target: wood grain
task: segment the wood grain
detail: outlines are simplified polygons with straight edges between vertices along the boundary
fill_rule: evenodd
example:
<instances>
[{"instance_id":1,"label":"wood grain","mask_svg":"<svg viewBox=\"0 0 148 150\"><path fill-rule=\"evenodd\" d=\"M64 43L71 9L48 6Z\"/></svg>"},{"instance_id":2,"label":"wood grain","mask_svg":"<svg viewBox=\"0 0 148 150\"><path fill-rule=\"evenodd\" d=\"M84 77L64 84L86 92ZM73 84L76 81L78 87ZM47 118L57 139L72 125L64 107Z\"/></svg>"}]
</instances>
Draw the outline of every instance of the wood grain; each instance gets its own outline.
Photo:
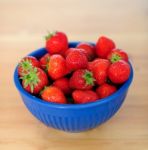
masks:
<instances>
[{"instance_id":1,"label":"wood grain","mask_svg":"<svg viewBox=\"0 0 148 150\"><path fill-rule=\"evenodd\" d=\"M0 57L0 92L1 90L0 98L0 150L15 150L19 149L24 150L76 150L74 149L88 150L92 149L113 150L117 149L124 150L148 150L148 68L148 2L145 0L136 0L132 1L124 0L112 0L108 1L94 0L95 1L83 0L64 0L60 1L48 0L21 0L0 0ZM116 41L117 47L125 49L129 54L132 63L134 67L134 80L124 104L118 113L110 120L104 124L92 130L85 132L75 134L71 133L67 133L46 127L34 118L25 107L13 83L13 75L14 69L18 61L24 56L30 52L40 47L44 46L44 41L43 36L46 34L47 30L61 30L67 33L70 41L80 40L87 41L96 41L98 37L103 34L110 37Z\"/></svg>"}]
</instances>

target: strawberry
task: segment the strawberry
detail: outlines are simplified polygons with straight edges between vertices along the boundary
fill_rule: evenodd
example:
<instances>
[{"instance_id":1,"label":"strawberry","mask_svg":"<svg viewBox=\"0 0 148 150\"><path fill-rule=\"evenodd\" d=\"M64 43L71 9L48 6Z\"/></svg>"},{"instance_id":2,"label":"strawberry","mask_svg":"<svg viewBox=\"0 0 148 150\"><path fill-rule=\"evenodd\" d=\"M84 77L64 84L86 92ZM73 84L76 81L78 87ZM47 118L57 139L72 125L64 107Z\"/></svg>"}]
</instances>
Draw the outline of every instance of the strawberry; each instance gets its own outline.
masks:
<instances>
[{"instance_id":1,"label":"strawberry","mask_svg":"<svg viewBox=\"0 0 148 150\"><path fill-rule=\"evenodd\" d=\"M70 48L66 50L64 55L65 57L66 58L68 54L72 51L79 51L85 54L87 58L87 54L85 50L84 49L76 48Z\"/></svg>"},{"instance_id":2,"label":"strawberry","mask_svg":"<svg viewBox=\"0 0 148 150\"><path fill-rule=\"evenodd\" d=\"M71 88L70 90L69 82L68 78L64 78L66 77L58 79L57 80L53 82L53 85L57 87L62 90L65 95L67 95L71 93Z\"/></svg>"},{"instance_id":3,"label":"strawberry","mask_svg":"<svg viewBox=\"0 0 148 150\"><path fill-rule=\"evenodd\" d=\"M128 79L130 75L130 65L126 62L124 60L120 60L116 62L112 64L111 64L108 70L108 75L110 80L114 83L119 84L124 83L127 79L128 81Z\"/></svg>"},{"instance_id":4,"label":"strawberry","mask_svg":"<svg viewBox=\"0 0 148 150\"><path fill-rule=\"evenodd\" d=\"M106 58L108 54L111 50L115 48L115 43L110 39L106 37L102 36L98 39L98 40L96 44L96 53L98 56L98 57L102 58Z\"/></svg>"},{"instance_id":5,"label":"strawberry","mask_svg":"<svg viewBox=\"0 0 148 150\"><path fill-rule=\"evenodd\" d=\"M45 46L47 50L49 53L50 54L64 54L65 50L69 49L68 48L68 41L67 37L65 33L56 31L56 32L49 33L45 38L46 38L46 46Z\"/></svg>"},{"instance_id":6,"label":"strawberry","mask_svg":"<svg viewBox=\"0 0 148 150\"><path fill-rule=\"evenodd\" d=\"M62 56L58 54L55 54L51 56L50 59L49 63L48 64L49 68L48 66L48 73L50 77L54 80L58 79L64 76L68 73L68 70L66 66L66 62L64 58L63 56L62 58Z\"/></svg>"},{"instance_id":7,"label":"strawberry","mask_svg":"<svg viewBox=\"0 0 148 150\"><path fill-rule=\"evenodd\" d=\"M49 87L45 87L45 88L41 93L41 98L46 101L51 102L63 104L67 103L66 102L66 98L61 90L55 86L47 86Z\"/></svg>"},{"instance_id":8,"label":"strawberry","mask_svg":"<svg viewBox=\"0 0 148 150\"><path fill-rule=\"evenodd\" d=\"M113 85L112 85L105 83L103 84L96 89L96 93L98 94L100 98L104 98L109 96L115 92L116 92L117 88Z\"/></svg>"},{"instance_id":9,"label":"strawberry","mask_svg":"<svg viewBox=\"0 0 148 150\"><path fill-rule=\"evenodd\" d=\"M88 62L88 66L87 69L91 71L93 71L93 70L98 62L100 61L100 58L96 58L95 60Z\"/></svg>"},{"instance_id":10,"label":"strawberry","mask_svg":"<svg viewBox=\"0 0 148 150\"><path fill-rule=\"evenodd\" d=\"M48 52L47 54L46 54L40 58L40 61L39 59L42 69L44 69L46 72L48 69L48 65L50 58L50 56Z\"/></svg>"},{"instance_id":11,"label":"strawberry","mask_svg":"<svg viewBox=\"0 0 148 150\"><path fill-rule=\"evenodd\" d=\"M21 75L21 77L28 73L33 67L40 67L40 63L39 62L35 57L31 56L27 56L22 59L21 60L18 65L18 73L20 77Z\"/></svg>"},{"instance_id":12,"label":"strawberry","mask_svg":"<svg viewBox=\"0 0 148 150\"><path fill-rule=\"evenodd\" d=\"M93 75L97 83L100 85L106 82L107 78L107 72L110 65L110 64L109 60L105 59L97 59L89 63L88 68L90 70L93 72Z\"/></svg>"},{"instance_id":13,"label":"strawberry","mask_svg":"<svg viewBox=\"0 0 148 150\"><path fill-rule=\"evenodd\" d=\"M75 90L72 94L72 96L74 100L75 103L80 104L91 102L93 102L99 99L98 95L93 91L91 90Z\"/></svg>"},{"instance_id":14,"label":"strawberry","mask_svg":"<svg viewBox=\"0 0 148 150\"><path fill-rule=\"evenodd\" d=\"M42 69L34 67L34 68L31 69L28 74L26 74L21 78L22 80L22 84L24 89L30 93L34 94L38 94L44 87L45 86L49 85L48 84L48 78L46 74Z\"/></svg>"},{"instance_id":15,"label":"strawberry","mask_svg":"<svg viewBox=\"0 0 148 150\"><path fill-rule=\"evenodd\" d=\"M126 52L120 49L115 49L111 50L111 52L107 55L107 59L111 61L112 63L116 62L120 60L124 60L124 61L128 62L128 56Z\"/></svg>"},{"instance_id":16,"label":"strawberry","mask_svg":"<svg viewBox=\"0 0 148 150\"><path fill-rule=\"evenodd\" d=\"M84 53L80 51L74 50L75 51L70 51L66 58L66 64L68 69L72 71L79 69L83 69L87 68L88 62L87 58Z\"/></svg>"},{"instance_id":17,"label":"strawberry","mask_svg":"<svg viewBox=\"0 0 148 150\"><path fill-rule=\"evenodd\" d=\"M96 80L94 80L92 72L91 72L86 69L78 69L80 70L76 70L72 75L70 79L69 84L72 89L85 90L91 89L94 85L94 81Z\"/></svg>"},{"instance_id":18,"label":"strawberry","mask_svg":"<svg viewBox=\"0 0 148 150\"><path fill-rule=\"evenodd\" d=\"M85 52L88 60L89 61L93 60L95 57L95 47L92 45L88 43L82 42L83 43L79 43L76 48L83 49L84 49Z\"/></svg>"}]
</instances>

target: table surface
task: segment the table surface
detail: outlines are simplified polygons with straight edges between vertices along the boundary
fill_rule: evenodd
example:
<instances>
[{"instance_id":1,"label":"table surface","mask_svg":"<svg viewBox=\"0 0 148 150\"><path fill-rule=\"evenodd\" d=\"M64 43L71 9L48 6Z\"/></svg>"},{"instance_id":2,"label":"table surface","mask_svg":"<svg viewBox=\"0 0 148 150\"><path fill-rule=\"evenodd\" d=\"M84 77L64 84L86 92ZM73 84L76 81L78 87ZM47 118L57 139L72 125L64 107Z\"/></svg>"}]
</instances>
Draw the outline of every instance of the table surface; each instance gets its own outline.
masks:
<instances>
[{"instance_id":1,"label":"table surface","mask_svg":"<svg viewBox=\"0 0 148 150\"><path fill-rule=\"evenodd\" d=\"M27 0L22 1L16 0L0 0L0 57L0 92L0 150L15 150L19 149L24 150L70 150L80 149L83 150L97 149L108 150L113 150L117 149L124 150L148 150L148 43L148 1L144 0L138 0L132 1L124 0L103 0L105 1L97 0L92 1L78 0L62 0L64 1L44 0L33 1ZM66 32L69 38L69 41L81 40L86 41L93 41L95 42L100 35L106 35L115 40L117 47L121 48L127 51L134 67L134 80L130 89L127 97L121 109L114 117L104 124L92 130L80 133L67 133L50 128L48 128L34 118L25 107L13 83L13 75L14 69L17 63L23 56L40 47L44 47L44 36L48 31L59 30Z\"/></svg>"}]
</instances>

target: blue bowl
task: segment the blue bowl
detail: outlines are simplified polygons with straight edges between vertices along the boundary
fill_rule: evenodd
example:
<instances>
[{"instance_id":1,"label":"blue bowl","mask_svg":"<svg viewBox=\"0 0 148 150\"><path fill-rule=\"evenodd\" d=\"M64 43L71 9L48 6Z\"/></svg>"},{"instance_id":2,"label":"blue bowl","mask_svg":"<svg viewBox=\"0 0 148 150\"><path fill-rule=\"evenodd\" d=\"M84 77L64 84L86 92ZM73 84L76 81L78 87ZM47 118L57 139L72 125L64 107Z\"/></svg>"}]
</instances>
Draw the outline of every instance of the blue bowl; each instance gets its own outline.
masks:
<instances>
[{"instance_id":1,"label":"blue bowl","mask_svg":"<svg viewBox=\"0 0 148 150\"><path fill-rule=\"evenodd\" d=\"M131 69L131 73L129 79L119 88L117 92L108 97L98 101L85 104L59 104L47 102L30 94L24 90L21 84L18 76L17 67L16 68L14 74L14 81L17 88L21 96L24 103L30 112L39 120L46 125L60 130L71 132L79 132L94 128L110 119L119 109L124 101L133 78L133 69L130 63ZM46 53L47 53L45 48L42 48L35 51L28 55L30 55L39 58L45 54ZM69 46L71 47L75 47L78 43L79 42L70 42Z\"/></svg>"}]
</instances>

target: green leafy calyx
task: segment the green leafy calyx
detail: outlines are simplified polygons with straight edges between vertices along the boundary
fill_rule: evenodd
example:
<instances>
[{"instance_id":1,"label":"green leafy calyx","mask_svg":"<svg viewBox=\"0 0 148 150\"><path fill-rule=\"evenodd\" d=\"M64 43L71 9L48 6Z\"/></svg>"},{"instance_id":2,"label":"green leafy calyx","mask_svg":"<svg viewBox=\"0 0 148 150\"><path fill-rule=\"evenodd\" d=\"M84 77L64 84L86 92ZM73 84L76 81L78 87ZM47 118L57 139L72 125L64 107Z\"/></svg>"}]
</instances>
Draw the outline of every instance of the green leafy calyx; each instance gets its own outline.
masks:
<instances>
[{"instance_id":1,"label":"green leafy calyx","mask_svg":"<svg viewBox=\"0 0 148 150\"><path fill-rule=\"evenodd\" d=\"M45 37L45 39L46 41L50 39L50 38L56 34L56 31L52 32L48 32L48 33Z\"/></svg>"},{"instance_id":2,"label":"green leafy calyx","mask_svg":"<svg viewBox=\"0 0 148 150\"><path fill-rule=\"evenodd\" d=\"M32 69L33 68L31 60L26 59L27 60L22 61L19 65L22 69L22 72L28 71Z\"/></svg>"},{"instance_id":3,"label":"green leafy calyx","mask_svg":"<svg viewBox=\"0 0 148 150\"><path fill-rule=\"evenodd\" d=\"M40 83L40 80L38 76L38 72L37 68L32 68L34 69L30 70L30 72L22 77L21 78L24 82L24 87L30 86L31 92L32 94L34 90L34 88L38 83L39 81Z\"/></svg>"},{"instance_id":4,"label":"green leafy calyx","mask_svg":"<svg viewBox=\"0 0 148 150\"><path fill-rule=\"evenodd\" d=\"M92 72L91 72L87 70L86 70L83 76L83 77L85 80L86 81L86 85L94 85L95 80L93 76Z\"/></svg>"},{"instance_id":5,"label":"green leafy calyx","mask_svg":"<svg viewBox=\"0 0 148 150\"><path fill-rule=\"evenodd\" d=\"M110 61L113 63L118 61L122 59L118 54L113 54Z\"/></svg>"}]
</instances>

